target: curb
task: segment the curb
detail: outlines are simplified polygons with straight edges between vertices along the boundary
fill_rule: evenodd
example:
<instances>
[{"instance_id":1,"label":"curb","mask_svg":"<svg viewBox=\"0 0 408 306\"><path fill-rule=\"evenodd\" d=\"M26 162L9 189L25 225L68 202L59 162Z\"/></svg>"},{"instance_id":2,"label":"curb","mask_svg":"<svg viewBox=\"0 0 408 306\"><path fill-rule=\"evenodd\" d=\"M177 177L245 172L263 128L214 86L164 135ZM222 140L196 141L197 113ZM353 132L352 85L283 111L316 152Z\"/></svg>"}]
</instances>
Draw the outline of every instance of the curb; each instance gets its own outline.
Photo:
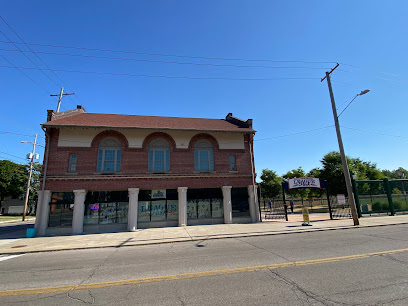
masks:
<instances>
[{"instance_id":1,"label":"curb","mask_svg":"<svg viewBox=\"0 0 408 306\"><path fill-rule=\"evenodd\" d=\"M75 247L64 249L31 250L27 251L5 252L1 252L1 255L8 255L29 254L49 252L57 252L79 250L95 249L112 248L133 247L138 246L143 246L164 244L186 242L198 241L239 238L252 237L268 236L283 235L296 234L337 230L356 229L378 227L390 226L403 225L407 225L408 222L401 223L382 224L368 225L360 225L358 226L350 225L335 227L319 228L313 229L311 228L303 230L297 230L286 232L279 231L277 232L270 232L255 234L230 234L223 237L216 237L206 236L182 239L167 241L155 242L133 243L128 244L124 245L109 245L101 246L79 247Z\"/></svg>"}]
</instances>

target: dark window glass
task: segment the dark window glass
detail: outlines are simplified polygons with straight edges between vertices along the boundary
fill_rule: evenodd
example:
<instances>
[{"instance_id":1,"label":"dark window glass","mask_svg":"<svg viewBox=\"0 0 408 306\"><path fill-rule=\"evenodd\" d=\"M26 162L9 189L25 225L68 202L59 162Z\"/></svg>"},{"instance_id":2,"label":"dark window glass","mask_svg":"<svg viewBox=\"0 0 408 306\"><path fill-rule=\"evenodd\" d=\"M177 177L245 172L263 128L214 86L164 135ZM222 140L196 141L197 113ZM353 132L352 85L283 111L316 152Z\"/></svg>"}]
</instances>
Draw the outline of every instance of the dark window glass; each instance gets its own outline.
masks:
<instances>
[{"instance_id":1,"label":"dark window glass","mask_svg":"<svg viewBox=\"0 0 408 306\"><path fill-rule=\"evenodd\" d=\"M71 227L72 223L74 203L74 194L71 192L53 192L51 198L50 207L48 227Z\"/></svg>"},{"instance_id":2,"label":"dark window glass","mask_svg":"<svg viewBox=\"0 0 408 306\"><path fill-rule=\"evenodd\" d=\"M233 188L231 189L232 209L232 217L248 216L250 215L249 210L248 192L247 188L243 187L244 188Z\"/></svg>"},{"instance_id":3,"label":"dark window glass","mask_svg":"<svg viewBox=\"0 0 408 306\"><path fill-rule=\"evenodd\" d=\"M238 170L236 168L236 162L235 155L230 155L229 158L230 167L230 171L234 171Z\"/></svg>"},{"instance_id":4,"label":"dark window glass","mask_svg":"<svg viewBox=\"0 0 408 306\"><path fill-rule=\"evenodd\" d=\"M75 154L71 154L69 157L69 161L68 172L70 173L74 173L76 172L77 164L77 155Z\"/></svg>"}]
</instances>

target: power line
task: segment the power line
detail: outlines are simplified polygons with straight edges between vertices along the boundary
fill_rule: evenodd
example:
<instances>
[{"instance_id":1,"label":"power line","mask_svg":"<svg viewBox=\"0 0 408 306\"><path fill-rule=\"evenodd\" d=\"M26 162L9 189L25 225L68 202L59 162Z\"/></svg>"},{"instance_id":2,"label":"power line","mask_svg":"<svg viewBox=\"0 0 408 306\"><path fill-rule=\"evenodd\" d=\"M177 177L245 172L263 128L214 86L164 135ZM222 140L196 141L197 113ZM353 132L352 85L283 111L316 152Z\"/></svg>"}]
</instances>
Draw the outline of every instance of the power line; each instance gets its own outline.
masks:
<instances>
[{"instance_id":1,"label":"power line","mask_svg":"<svg viewBox=\"0 0 408 306\"><path fill-rule=\"evenodd\" d=\"M50 80L57 86L60 87L57 83L46 74L37 64L20 49L19 49L17 45L13 43L13 44L18 50L20 52L38 69L39 70ZM0 30L0 34L1 32L11 43L11 41L5 33Z\"/></svg>"},{"instance_id":2,"label":"power line","mask_svg":"<svg viewBox=\"0 0 408 306\"><path fill-rule=\"evenodd\" d=\"M6 21L0 14L0 17L2 20L10 29L24 44L44 65L49 69L52 69L35 53L29 46L18 34ZM50 70L65 86L69 88L67 84L54 72L51 70ZM75 105L71 98L71 100L75 107ZM23 51L19 50L21 51L19 52L25 52ZM15 51L17 50L12 50ZM55 81L54 83L56 84ZM71 88L70 90L72 91ZM3 34L4 36L4 33Z\"/></svg>"},{"instance_id":3,"label":"power line","mask_svg":"<svg viewBox=\"0 0 408 306\"><path fill-rule=\"evenodd\" d=\"M22 157L17 156L4 152L2 152L0 151L1 154L3 154L11 156L15 158L22 159L23 160L27 160L24 158L20 158Z\"/></svg>"},{"instance_id":4,"label":"power line","mask_svg":"<svg viewBox=\"0 0 408 306\"><path fill-rule=\"evenodd\" d=\"M29 137L34 137L35 135L22 134L13 132L4 131L0 131L0 134L10 134ZM38 136L38 138L42 138L44 139L46 138L42 136Z\"/></svg>"},{"instance_id":5,"label":"power line","mask_svg":"<svg viewBox=\"0 0 408 306\"><path fill-rule=\"evenodd\" d=\"M393 137L398 138L402 138L406 139L408 138L407 136L403 136L390 134L383 133L372 131L359 129L348 127L342 126L342 128L363 132L368 133L379 135Z\"/></svg>"},{"instance_id":6,"label":"power line","mask_svg":"<svg viewBox=\"0 0 408 306\"><path fill-rule=\"evenodd\" d=\"M11 65L13 66L7 68L14 68L20 72L22 74L29 79L39 87L49 94L51 94L51 93L37 82L29 76L26 74L21 70L19 69L23 69L18 67L13 64L2 55L0 55L1 57Z\"/></svg>"},{"instance_id":7,"label":"power line","mask_svg":"<svg viewBox=\"0 0 408 306\"><path fill-rule=\"evenodd\" d=\"M117 57L100 56L77 54L49 52L36 51L39 53L53 55L90 58L105 59L120 60L142 62L160 63L169 64L190 65L205 66L224 67L247 68L256 68L279 69L302 69L321 70L325 69L326 70L331 68L325 67L316 67L294 66L276 66L254 65L244 65L222 64L204 63L182 62L155 60L140 59ZM5 51L14 52L18 52L19 50L4 49L0 49L0 50ZM29 52L27 51L20 51L23 52Z\"/></svg>"},{"instance_id":8,"label":"power line","mask_svg":"<svg viewBox=\"0 0 408 306\"><path fill-rule=\"evenodd\" d=\"M238 78L216 77L198 77L180 76L158 75L135 74L123 73L104 72L86 71L75 70L55 69L51 69L54 71L66 72L88 74L110 75L117 76L144 77L157 78L180 79L206 80L223 80L246 81L261 81L284 80L318 80L321 78L311 77L286 77L264 78ZM38 68L30 67L19 67L17 68L31 70L35 70ZM17 67L3 66L1 65L0 67L5 68L15 68ZM47 68L42 70L48 70Z\"/></svg>"},{"instance_id":9,"label":"power line","mask_svg":"<svg viewBox=\"0 0 408 306\"><path fill-rule=\"evenodd\" d=\"M282 135L271 137L260 139L256 139L253 141L261 141L274 139L281 138L298 135L301 134L308 133L316 131L333 127L333 125L329 125L331 126L327 126L314 129L311 130L307 130L295 133Z\"/></svg>"},{"instance_id":10,"label":"power line","mask_svg":"<svg viewBox=\"0 0 408 306\"><path fill-rule=\"evenodd\" d=\"M260 62L287 63L297 63L320 64L332 64L337 62L331 61L310 61L288 60L282 60L260 59L234 58L216 57L193 56L189 55L166 54L162 53L152 53L131 51L119 50L108 49L92 48L80 47L57 45L48 44L30 43L26 43L29 45L47 47L60 48L81 50L94 51L106 52L119 53L131 54L144 55L154 56L175 57L184 58L199 59L214 60L237 61ZM9 43L11 42L0 41L0 43Z\"/></svg>"},{"instance_id":11,"label":"power line","mask_svg":"<svg viewBox=\"0 0 408 306\"><path fill-rule=\"evenodd\" d=\"M9 158L2 156L0 156L1 159L4 160L10 161L15 163L20 164L20 162L14 159Z\"/></svg>"}]
</instances>

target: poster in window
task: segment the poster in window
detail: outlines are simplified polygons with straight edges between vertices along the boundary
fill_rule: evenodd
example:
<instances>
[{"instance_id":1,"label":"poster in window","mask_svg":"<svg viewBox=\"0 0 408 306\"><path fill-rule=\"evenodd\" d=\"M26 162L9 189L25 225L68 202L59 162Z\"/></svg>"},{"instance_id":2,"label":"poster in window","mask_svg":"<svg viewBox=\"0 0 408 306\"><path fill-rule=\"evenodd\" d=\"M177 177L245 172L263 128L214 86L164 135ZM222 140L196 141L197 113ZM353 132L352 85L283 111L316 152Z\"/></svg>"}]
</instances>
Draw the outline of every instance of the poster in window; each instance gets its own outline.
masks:
<instances>
[{"instance_id":1,"label":"poster in window","mask_svg":"<svg viewBox=\"0 0 408 306\"><path fill-rule=\"evenodd\" d=\"M150 201L139 201L138 206L138 221L142 222L145 221L150 221Z\"/></svg>"},{"instance_id":2,"label":"poster in window","mask_svg":"<svg viewBox=\"0 0 408 306\"><path fill-rule=\"evenodd\" d=\"M196 219L197 217L197 201L195 200L189 200L187 203L187 218L190 219Z\"/></svg>"},{"instance_id":3,"label":"poster in window","mask_svg":"<svg viewBox=\"0 0 408 306\"><path fill-rule=\"evenodd\" d=\"M197 203L197 208L198 218L211 218L211 200L209 199L199 199Z\"/></svg>"},{"instance_id":4,"label":"poster in window","mask_svg":"<svg viewBox=\"0 0 408 306\"><path fill-rule=\"evenodd\" d=\"M128 202L118 202L117 204L117 208L116 223L127 223L128 221Z\"/></svg>"},{"instance_id":5,"label":"poster in window","mask_svg":"<svg viewBox=\"0 0 408 306\"><path fill-rule=\"evenodd\" d=\"M178 220L178 200L167 200L167 220Z\"/></svg>"},{"instance_id":6,"label":"poster in window","mask_svg":"<svg viewBox=\"0 0 408 306\"><path fill-rule=\"evenodd\" d=\"M166 201L164 200L160 200L156 201L152 201L151 206L151 221L165 221L166 219Z\"/></svg>"},{"instance_id":7,"label":"poster in window","mask_svg":"<svg viewBox=\"0 0 408 306\"><path fill-rule=\"evenodd\" d=\"M99 224L108 224L115 223L116 221L116 203L101 203L100 205L99 220Z\"/></svg>"},{"instance_id":8,"label":"poster in window","mask_svg":"<svg viewBox=\"0 0 408 306\"><path fill-rule=\"evenodd\" d=\"M222 199L212 199L212 217L215 218L223 217L223 204Z\"/></svg>"}]
</instances>

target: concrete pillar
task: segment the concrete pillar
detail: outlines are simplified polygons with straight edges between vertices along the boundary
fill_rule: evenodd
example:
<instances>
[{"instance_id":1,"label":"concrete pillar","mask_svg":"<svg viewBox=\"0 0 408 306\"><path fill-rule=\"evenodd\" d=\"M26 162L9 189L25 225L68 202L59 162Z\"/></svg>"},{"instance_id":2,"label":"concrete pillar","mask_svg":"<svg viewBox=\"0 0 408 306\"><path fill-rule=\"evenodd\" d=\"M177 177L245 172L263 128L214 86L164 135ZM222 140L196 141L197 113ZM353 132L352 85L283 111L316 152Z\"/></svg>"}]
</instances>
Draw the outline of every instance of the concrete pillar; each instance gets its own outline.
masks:
<instances>
[{"instance_id":1,"label":"concrete pillar","mask_svg":"<svg viewBox=\"0 0 408 306\"><path fill-rule=\"evenodd\" d=\"M39 192L37 207L36 217L38 218L35 223L35 227L37 231L36 235L40 236L44 236L46 232L47 226L48 228L49 212L49 204L51 200L51 191L49 190L44 190L44 192L40 191Z\"/></svg>"},{"instance_id":2,"label":"concrete pillar","mask_svg":"<svg viewBox=\"0 0 408 306\"><path fill-rule=\"evenodd\" d=\"M138 198L139 188L129 188L128 190L129 194L129 198L128 217L128 225L127 229L130 231L134 231L137 229L138 209Z\"/></svg>"},{"instance_id":3,"label":"concrete pillar","mask_svg":"<svg viewBox=\"0 0 408 306\"><path fill-rule=\"evenodd\" d=\"M254 191L254 185L249 185L248 188L249 202L249 206L250 212L251 222L255 223L260 221L258 204L257 201L256 197L257 185L255 185L255 194Z\"/></svg>"},{"instance_id":4,"label":"concrete pillar","mask_svg":"<svg viewBox=\"0 0 408 306\"><path fill-rule=\"evenodd\" d=\"M72 234L80 234L84 231L83 230L84 210L85 206L84 204L86 195L86 190L73 190L74 194L74 207L72 225Z\"/></svg>"},{"instance_id":5,"label":"concrete pillar","mask_svg":"<svg viewBox=\"0 0 408 306\"><path fill-rule=\"evenodd\" d=\"M187 226L187 191L188 187L178 187L178 209L179 219L178 226Z\"/></svg>"},{"instance_id":6,"label":"concrete pillar","mask_svg":"<svg viewBox=\"0 0 408 306\"><path fill-rule=\"evenodd\" d=\"M232 209L231 192L232 186L223 186L222 189L223 197L223 201L224 219L224 223L227 224L231 224L232 222Z\"/></svg>"}]
</instances>

